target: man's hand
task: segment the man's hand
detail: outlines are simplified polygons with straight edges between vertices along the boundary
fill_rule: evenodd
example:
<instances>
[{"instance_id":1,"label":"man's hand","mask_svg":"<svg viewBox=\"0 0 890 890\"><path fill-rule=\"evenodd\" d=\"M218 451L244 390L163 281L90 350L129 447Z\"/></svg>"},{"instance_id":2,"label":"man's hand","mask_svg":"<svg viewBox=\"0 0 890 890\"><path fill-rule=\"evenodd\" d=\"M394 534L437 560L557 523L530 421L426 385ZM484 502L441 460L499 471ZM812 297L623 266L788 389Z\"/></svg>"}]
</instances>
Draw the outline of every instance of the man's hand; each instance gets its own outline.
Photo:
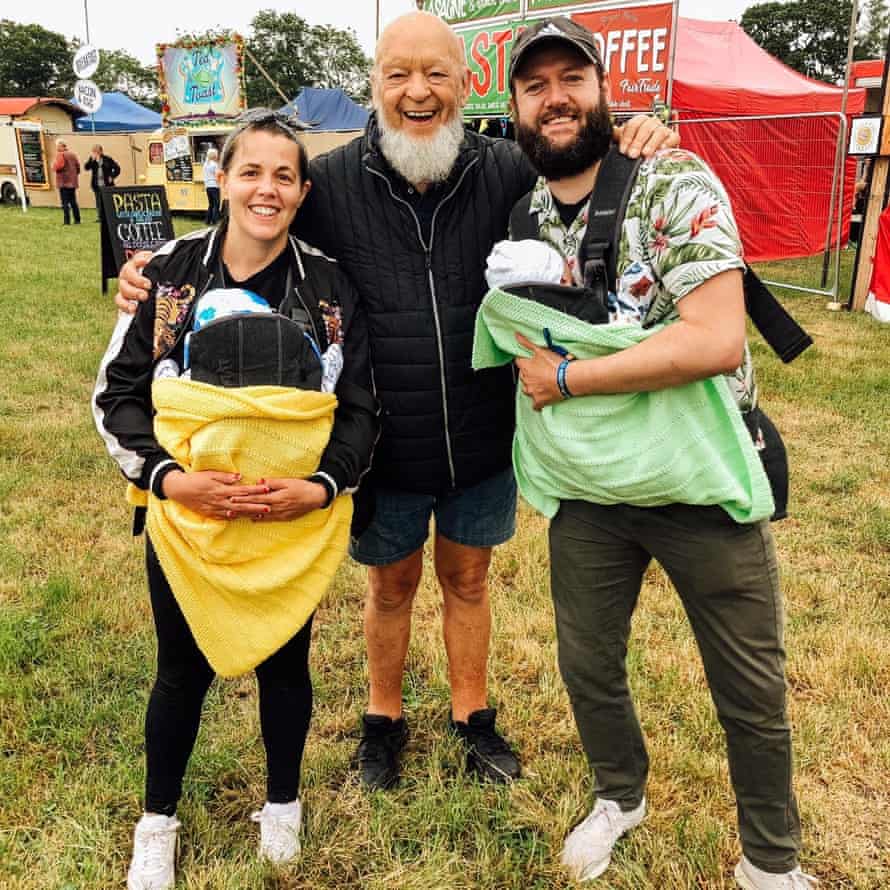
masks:
<instances>
[{"instance_id":1,"label":"man's hand","mask_svg":"<svg viewBox=\"0 0 890 890\"><path fill-rule=\"evenodd\" d=\"M655 117L647 115L636 115L622 126L614 128L614 138L618 143L619 151L632 159L641 156L649 158L658 150L664 148L673 148L679 146L680 138L678 133L663 124Z\"/></svg>"},{"instance_id":2,"label":"man's hand","mask_svg":"<svg viewBox=\"0 0 890 890\"><path fill-rule=\"evenodd\" d=\"M119 290L114 299L117 308L128 314L135 314L138 303L147 299L151 285L151 281L142 275L141 271L151 259L153 254L148 251L140 251L128 260L121 269L119 275Z\"/></svg>"},{"instance_id":3,"label":"man's hand","mask_svg":"<svg viewBox=\"0 0 890 890\"><path fill-rule=\"evenodd\" d=\"M537 346L517 331L515 335L518 343L532 353L531 357L517 357L515 361L524 393L532 399L534 410L540 410L546 406L563 400L557 381L557 370L564 358L546 347Z\"/></svg>"},{"instance_id":4,"label":"man's hand","mask_svg":"<svg viewBox=\"0 0 890 890\"><path fill-rule=\"evenodd\" d=\"M241 478L239 474L205 471L186 473L175 469L164 477L162 487L165 496L182 504L194 512L207 517L216 519L257 518L270 512L268 506L258 502L258 497L270 490L268 484L246 485L239 484Z\"/></svg>"},{"instance_id":5,"label":"man's hand","mask_svg":"<svg viewBox=\"0 0 890 890\"><path fill-rule=\"evenodd\" d=\"M255 496L247 495L234 497L233 501L237 504L242 502L259 505L264 508L264 512L253 518L268 521L286 521L296 519L314 510L322 508L325 504L328 495L324 485L297 478L275 478L259 480L265 491Z\"/></svg>"}]
</instances>

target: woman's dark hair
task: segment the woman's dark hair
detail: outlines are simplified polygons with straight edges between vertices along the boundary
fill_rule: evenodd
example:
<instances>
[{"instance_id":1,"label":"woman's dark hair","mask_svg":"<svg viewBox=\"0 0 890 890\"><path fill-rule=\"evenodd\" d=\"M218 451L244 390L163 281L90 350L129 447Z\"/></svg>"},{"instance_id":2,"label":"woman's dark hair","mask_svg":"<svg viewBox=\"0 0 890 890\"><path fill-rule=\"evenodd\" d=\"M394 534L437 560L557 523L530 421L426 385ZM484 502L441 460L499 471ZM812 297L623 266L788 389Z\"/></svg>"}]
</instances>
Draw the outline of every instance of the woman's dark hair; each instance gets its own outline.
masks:
<instances>
[{"instance_id":1,"label":"woman's dark hair","mask_svg":"<svg viewBox=\"0 0 890 890\"><path fill-rule=\"evenodd\" d=\"M303 126L295 117L267 108L255 108L245 112L236 119L236 125L226 139L221 152L219 162L221 169L227 173L240 139L244 133L262 131L284 136L296 144L298 148L298 171L302 183L308 181L308 154L299 134Z\"/></svg>"}]
</instances>

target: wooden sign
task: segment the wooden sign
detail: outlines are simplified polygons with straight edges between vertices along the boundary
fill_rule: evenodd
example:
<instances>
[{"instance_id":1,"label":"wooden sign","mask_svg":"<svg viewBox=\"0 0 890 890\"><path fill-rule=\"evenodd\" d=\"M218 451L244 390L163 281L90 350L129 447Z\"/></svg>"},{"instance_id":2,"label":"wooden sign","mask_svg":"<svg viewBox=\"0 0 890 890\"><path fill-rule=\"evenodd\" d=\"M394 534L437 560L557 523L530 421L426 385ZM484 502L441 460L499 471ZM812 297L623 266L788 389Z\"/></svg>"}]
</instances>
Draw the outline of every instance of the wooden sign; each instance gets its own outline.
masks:
<instances>
[{"instance_id":1,"label":"wooden sign","mask_svg":"<svg viewBox=\"0 0 890 890\"><path fill-rule=\"evenodd\" d=\"M136 253L142 250L153 251L175 237L164 186L129 186L116 188L103 188L100 193L104 211L101 239L102 293L107 293L107 279L116 278L122 265Z\"/></svg>"},{"instance_id":2,"label":"wooden sign","mask_svg":"<svg viewBox=\"0 0 890 890\"><path fill-rule=\"evenodd\" d=\"M47 167L44 137L43 131L35 127L23 127L16 124L15 129L17 146L22 174L25 187L40 189L51 189Z\"/></svg>"}]
</instances>

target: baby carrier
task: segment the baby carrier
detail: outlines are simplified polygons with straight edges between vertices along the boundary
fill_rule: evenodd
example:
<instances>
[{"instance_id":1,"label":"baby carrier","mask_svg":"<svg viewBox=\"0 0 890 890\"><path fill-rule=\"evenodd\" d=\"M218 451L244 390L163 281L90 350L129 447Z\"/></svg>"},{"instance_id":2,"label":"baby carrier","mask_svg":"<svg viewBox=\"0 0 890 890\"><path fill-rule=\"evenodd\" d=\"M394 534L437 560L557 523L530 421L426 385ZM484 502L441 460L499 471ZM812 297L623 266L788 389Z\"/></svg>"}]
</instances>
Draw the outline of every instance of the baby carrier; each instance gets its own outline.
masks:
<instances>
[{"instance_id":1,"label":"baby carrier","mask_svg":"<svg viewBox=\"0 0 890 890\"><path fill-rule=\"evenodd\" d=\"M622 154L613 146L602 160L590 200L587 228L578 253L583 284L579 286L528 283L504 288L511 293L543 304L593 324L609 322L609 293L617 288L617 257L626 210L642 159L632 159ZM753 271L746 264L743 281L746 312L765 340L784 363L791 362L812 344L812 339L787 312ZM776 521L787 516L788 486L788 465L785 447L777 428L758 406L742 414L762 461L772 489L776 509L771 520ZM540 239L536 218L530 214L532 192L517 201L511 213L510 232L512 240Z\"/></svg>"}]
</instances>

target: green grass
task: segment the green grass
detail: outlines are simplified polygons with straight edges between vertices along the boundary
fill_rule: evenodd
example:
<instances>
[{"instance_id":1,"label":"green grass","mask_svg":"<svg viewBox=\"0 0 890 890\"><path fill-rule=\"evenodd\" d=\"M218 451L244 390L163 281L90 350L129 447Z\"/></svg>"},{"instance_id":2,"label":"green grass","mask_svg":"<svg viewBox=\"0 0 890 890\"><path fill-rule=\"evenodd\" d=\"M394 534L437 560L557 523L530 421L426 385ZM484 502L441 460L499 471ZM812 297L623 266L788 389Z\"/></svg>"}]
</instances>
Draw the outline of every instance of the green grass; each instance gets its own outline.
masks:
<instances>
[{"instance_id":1,"label":"green grass","mask_svg":"<svg viewBox=\"0 0 890 890\"><path fill-rule=\"evenodd\" d=\"M92 426L88 404L94 375L115 319L110 299L99 294L98 228L87 210L83 226L62 229L59 211L2 208L0 216L0 512L0 886L5 890L66 890L122 886L142 785L142 720L152 674L153 636L138 542L131 540L121 481ZM367 796L357 788L348 766L367 689L361 625L363 575L357 566L345 564L316 621L313 655L316 707L305 763L306 831L301 865L288 873L269 873L255 864L255 827L246 816L264 800L264 770L252 678L218 682L208 697L201 733L186 781L178 888L285 888L397 890L548 890L570 886L557 861L563 836L590 804L590 783L558 672L547 580L545 522L523 508L517 538L497 551L491 576L495 626L490 676L501 724L523 755L527 778L510 789L481 787L465 779L459 748L445 730L449 701L437 595L427 575L417 603L405 693L412 734L400 791ZM803 864L830 888L886 888L890 883L890 440L888 332L866 316L826 312L824 298L786 292L781 298L813 335L817 345L791 366L781 366L757 337L752 337L765 406L785 434L792 462L792 518L775 527L787 597L790 703L795 731L796 780L804 826ZM601 886L621 890L730 887L738 846L721 733L710 704L695 647L676 597L660 571L651 570L638 608L629 660L632 683L651 751L650 816L619 848ZM806 261L770 270L771 277L812 275Z\"/></svg>"}]
</instances>

